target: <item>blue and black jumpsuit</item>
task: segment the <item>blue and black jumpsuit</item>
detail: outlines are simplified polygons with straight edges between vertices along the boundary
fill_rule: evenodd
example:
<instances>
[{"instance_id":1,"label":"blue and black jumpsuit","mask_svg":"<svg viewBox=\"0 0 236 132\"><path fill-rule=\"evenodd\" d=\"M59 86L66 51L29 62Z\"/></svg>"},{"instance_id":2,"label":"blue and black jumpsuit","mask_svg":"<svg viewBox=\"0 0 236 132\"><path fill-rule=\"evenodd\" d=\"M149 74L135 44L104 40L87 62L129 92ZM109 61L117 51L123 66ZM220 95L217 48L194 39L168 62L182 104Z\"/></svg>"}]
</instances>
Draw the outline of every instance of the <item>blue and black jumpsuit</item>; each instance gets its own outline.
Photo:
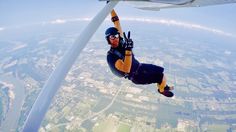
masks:
<instances>
[{"instance_id":1,"label":"blue and black jumpsuit","mask_svg":"<svg viewBox=\"0 0 236 132\"><path fill-rule=\"evenodd\" d=\"M122 44L118 44L120 45L116 48L111 48L107 53L107 62L113 74L114 74L119 77L123 77L128 79L132 81L133 83L138 84L147 84L156 83L160 84L162 83L164 68L162 67L151 64L139 63L138 60L136 60L133 53L132 52L132 57L131 62L132 60L131 67L129 74L119 70L119 68L114 64L120 59L124 62L126 49L122 47Z\"/></svg>"}]
</instances>

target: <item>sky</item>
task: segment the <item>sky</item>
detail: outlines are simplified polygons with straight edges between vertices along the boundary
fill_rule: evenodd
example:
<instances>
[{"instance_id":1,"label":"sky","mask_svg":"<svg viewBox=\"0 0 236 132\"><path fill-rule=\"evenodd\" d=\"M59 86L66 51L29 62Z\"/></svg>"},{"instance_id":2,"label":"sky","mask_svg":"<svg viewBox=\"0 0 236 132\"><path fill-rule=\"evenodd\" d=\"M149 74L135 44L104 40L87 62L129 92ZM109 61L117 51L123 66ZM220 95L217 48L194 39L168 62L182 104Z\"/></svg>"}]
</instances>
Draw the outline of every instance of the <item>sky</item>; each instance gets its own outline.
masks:
<instances>
[{"instance_id":1,"label":"sky","mask_svg":"<svg viewBox=\"0 0 236 132\"><path fill-rule=\"evenodd\" d=\"M105 3L104 1L92 0L29 0L24 0L20 1L14 0L0 0L0 32L9 27L16 26L25 25L44 22L56 20L61 19L86 18L91 18L96 15L98 11L104 7ZM211 6L196 8L186 8L168 9L164 9L160 11L147 11L138 9L124 2L120 2L115 8L120 18L145 18L151 20L173 20L182 23L188 23L195 24L223 31L232 34L236 34L236 19L235 15L236 9L236 4L219 5L215 6Z\"/></svg>"}]
</instances>

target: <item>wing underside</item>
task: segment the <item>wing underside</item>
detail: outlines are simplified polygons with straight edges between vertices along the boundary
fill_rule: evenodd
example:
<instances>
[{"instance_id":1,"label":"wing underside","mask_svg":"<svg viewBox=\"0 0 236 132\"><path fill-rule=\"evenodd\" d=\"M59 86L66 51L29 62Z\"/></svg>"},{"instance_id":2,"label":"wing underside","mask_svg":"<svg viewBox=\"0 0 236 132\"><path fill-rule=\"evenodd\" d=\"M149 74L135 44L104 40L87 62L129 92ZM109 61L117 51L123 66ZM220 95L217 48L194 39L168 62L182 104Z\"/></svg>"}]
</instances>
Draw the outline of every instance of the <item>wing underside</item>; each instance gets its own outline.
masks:
<instances>
[{"instance_id":1,"label":"wing underside","mask_svg":"<svg viewBox=\"0 0 236 132\"><path fill-rule=\"evenodd\" d=\"M113 1L125 1L133 5L134 5L134 7L147 10L158 10L166 8L172 8L189 7L198 7L205 6L216 5L225 4L236 3L236 0L110 0Z\"/></svg>"}]
</instances>

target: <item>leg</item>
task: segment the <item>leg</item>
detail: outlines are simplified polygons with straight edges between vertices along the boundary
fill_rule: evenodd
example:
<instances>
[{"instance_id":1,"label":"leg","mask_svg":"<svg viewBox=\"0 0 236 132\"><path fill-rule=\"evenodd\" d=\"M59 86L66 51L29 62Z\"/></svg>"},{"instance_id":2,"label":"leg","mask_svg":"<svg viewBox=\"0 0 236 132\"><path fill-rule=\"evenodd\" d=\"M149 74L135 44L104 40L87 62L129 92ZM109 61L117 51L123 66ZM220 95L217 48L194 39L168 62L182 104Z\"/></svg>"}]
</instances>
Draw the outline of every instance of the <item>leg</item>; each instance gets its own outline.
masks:
<instances>
[{"instance_id":1,"label":"leg","mask_svg":"<svg viewBox=\"0 0 236 132\"><path fill-rule=\"evenodd\" d=\"M172 85L170 88L167 84L166 86L166 78L163 74L162 82L159 84L157 83L158 88L158 92L161 94L162 94L167 97L172 97L174 94L169 90L173 90L174 89Z\"/></svg>"},{"instance_id":2,"label":"leg","mask_svg":"<svg viewBox=\"0 0 236 132\"><path fill-rule=\"evenodd\" d=\"M162 81L163 77L164 68L160 67L155 65L142 63L142 64L139 68L139 69L133 77L132 80L133 83L138 84L146 84L159 83L159 85Z\"/></svg>"},{"instance_id":3,"label":"leg","mask_svg":"<svg viewBox=\"0 0 236 132\"><path fill-rule=\"evenodd\" d=\"M163 75L163 76L161 84L159 84L157 83L158 88L160 92L164 92L164 88L166 87L166 78L164 74Z\"/></svg>"}]
</instances>

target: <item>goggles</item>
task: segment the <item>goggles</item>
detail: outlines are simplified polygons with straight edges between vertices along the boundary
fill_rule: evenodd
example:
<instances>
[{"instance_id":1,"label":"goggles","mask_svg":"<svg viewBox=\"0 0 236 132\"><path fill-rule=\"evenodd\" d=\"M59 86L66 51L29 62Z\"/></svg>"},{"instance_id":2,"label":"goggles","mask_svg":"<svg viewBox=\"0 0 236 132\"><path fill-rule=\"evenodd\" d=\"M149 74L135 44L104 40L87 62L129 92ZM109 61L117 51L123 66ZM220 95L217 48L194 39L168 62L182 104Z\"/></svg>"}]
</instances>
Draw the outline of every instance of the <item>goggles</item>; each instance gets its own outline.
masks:
<instances>
[{"instance_id":1,"label":"goggles","mask_svg":"<svg viewBox=\"0 0 236 132\"><path fill-rule=\"evenodd\" d=\"M117 35L111 35L110 34L109 39L113 40L117 38L119 38L119 34L115 34Z\"/></svg>"}]
</instances>

